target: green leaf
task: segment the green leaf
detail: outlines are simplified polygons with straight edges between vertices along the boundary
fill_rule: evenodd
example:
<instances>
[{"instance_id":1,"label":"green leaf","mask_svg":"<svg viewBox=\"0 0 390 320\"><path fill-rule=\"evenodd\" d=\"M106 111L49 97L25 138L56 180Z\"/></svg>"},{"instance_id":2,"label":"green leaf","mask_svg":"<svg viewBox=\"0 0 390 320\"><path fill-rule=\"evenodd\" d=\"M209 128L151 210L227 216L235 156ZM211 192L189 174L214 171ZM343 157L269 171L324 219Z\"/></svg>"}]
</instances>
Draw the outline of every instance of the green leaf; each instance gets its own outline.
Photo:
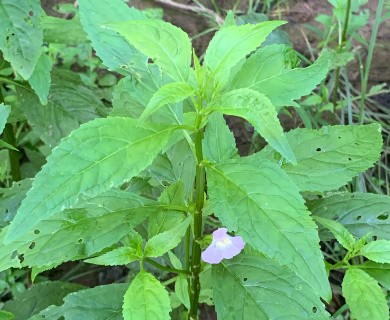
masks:
<instances>
[{"instance_id":1,"label":"green leaf","mask_svg":"<svg viewBox=\"0 0 390 320\"><path fill-rule=\"evenodd\" d=\"M222 162L228 160L237 156L238 152L236 147L236 143L233 134L228 127L224 118L221 114L217 113L212 113L208 118L208 122L205 130L204 137L202 142L203 146L203 153L204 157L210 161L215 162Z\"/></svg>"},{"instance_id":2,"label":"green leaf","mask_svg":"<svg viewBox=\"0 0 390 320\"><path fill-rule=\"evenodd\" d=\"M0 228L8 224L14 217L22 201L25 197L27 192L32 186L32 179L26 179L14 183L10 188L5 189L0 189Z\"/></svg>"},{"instance_id":3,"label":"green leaf","mask_svg":"<svg viewBox=\"0 0 390 320\"><path fill-rule=\"evenodd\" d=\"M41 320L48 319L52 320L65 319L101 320L123 320L121 310L123 298L128 286L127 284L110 284L112 285L98 286L91 289L81 290L77 292L69 294L64 298L64 304L61 306L52 306L47 308L29 320Z\"/></svg>"},{"instance_id":4,"label":"green leaf","mask_svg":"<svg viewBox=\"0 0 390 320\"><path fill-rule=\"evenodd\" d=\"M174 26L170 23L158 20L141 20L137 21L128 21L108 24L109 27L116 31L125 38L128 42L150 58L157 65L165 72L175 81L186 81L189 75L191 59L191 42L187 34L179 28Z\"/></svg>"},{"instance_id":5,"label":"green leaf","mask_svg":"<svg viewBox=\"0 0 390 320\"><path fill-rule=\"evenodd\" d=\"M390 264L382 264L371 261L367 261L364 263L357 266L376 280L384 287L388 290L390 290Z\"/></svg>"},{"instance_id":6,"label":"green leaf","mask_svg":"<svg viewBox=\"0 0 390 320\"><path fill-rule=\"evenodd\" d=\"M348 250L353 250L354 245L356 241L352 234L344 227L339 222L332 220L315 216L314 215L314 220L318 222L325 227L330 230L337 240L342 246Z\"/></svg>"},{"instance_id":7,"label":"green leaf","mask_svg":"<svg viewBox=\"0 0 390 320\"><path fill-rule=\"evenodd\" d=\"M314 215L329 219L335 220L342 224L350 232L356 237L360 238L369 233L379 238L390 240L390 226L389 222L390 212L390 197L381 195L364 193L338 193L316 200L308 202L308 206L310 210ZM320 230L321 239L326 240L333 238Z\"/></svg>"},{"instance_id":8,"label":"green leaf","mask_svg":"<svg viewBox=\"0 0 390 320\"><path fill-rule=\"evenodd\" d=\"M3 310L0 310L0 319L3 320L12 320L14 319L14 315L13 314Z\"/></svg>"},{"instance_id":9,"label":"green leaf","mask_svg":"<svg viewBox=\"0 0 390 320\"><path fill-rule=\"evenodd\" d=\"M244 118L251 123L260 134L270 145L273 148L282 154L286 159L292 163L296 163L295 155L288 142L278 119L275 108L267 97L260 93L250 89L238 89L226 93L215 102L215 106L212 106L211 109L226 114L238 116Z\"/></svg>"},{"instance_id":10,"label":"green leaf","mask_svg":"<svg viewBox=\"0 0 390 320\"><path fill-rule=\"evenodd\" d=\"M177 103L182 101L194 94L195 89L185 82L172 82L174 83L169 83L160 88L154 93L147 106L143 112L140 118L141 123L143 121L155 112L165 105L170 104Z\"/></svg>"},{"instance_id":11,"label":"green leaf","mask_svg":"<svg viewBox=\"0 0 390 320\"><path fill-rule=\"evenodd\" d=\"M51 83L51 76L50 76L53 64L52 60L48 55L43 52L42 53L38 60L36 64L33 72L28 80L28 81L32 88L38 96L40 101L44 105L46 105L48 101L48 97Z\"/></svg>"},{"instance_id":12,"label":"green leaf","mask_svg":"<svg viewBox=\"0 0 390 320\"><path fill-rule=\"evenodd\" d=\"M2 133L4 129L7 122L8 117L11 111L11 107L7 105L3 104L5 103L0 103L0 134Z\"/></svg>"},{"instance_id":13,"label":"green leaf","mask_svg":"<svg viewBox=\"0 0 390 320\"><path fill-rule=\"evenodd\" d=\"M180 212L172 210L163 210L158 213L150 216L148 222L148 233L149 239L159 234L170 230L172 226L176 226L180 224L184 219L184 215ZM163 203L171 204L176 205L185 205L184 201L185 197L185 188L183 182L179 180L168 187L164 190L158 200Z\"/></svg>"},{"instance_id":14,"label":"green leaf","mask_svg":"<svg viewBox=\"0 0 390 320\"><path fill-rule=\"evenodd\" d=\"M386 240L376 240L378 241L373 241L365 245L358 253L362 255L369 259L379 263L390 263L390 241Z\"/></svg>"},{"instance_id":15,"label":"green leaf","mask_svg":"<svg viewBox=\"0 0 390 320\"><path fill-rule=\"evenodd\" d=\"M290 48L284 45L271 45L260 49L248 59L234 77L231 84L231 88L249 88L265 94L272 102L277 107L296 105L295 100L309 94L327 75L330 65L330 54L325 52L310 66L306 68L291 68L289 62Z\"/></svg>"},{"instance_id":16,"label":"green leaf","mask_svg":"<svg viewBox=\"0 0 390 320\"><path fill-rule=\"evenodd\" d=\"M130 235L129 244L122 247L117 248L98 256L98 257L88 259L83 261L85 262L99 265L114 266L121 265L125 265L137 260L141 259L143 254L142 250L143 240L141 236L135 232Z\"/></svg>"},{"instance_id":17,"label":"green leaf","mask_svg":"<svg viewBox=\"0 0 390 320\"><path fill-rule=\"evenodd\" d=\"M142 12L130 7L122 0L102 0L97 3L95 0L78 0L81 22L85 31L92 43L97 55L109 69L120 73L141 75L147 72L147 57L142 54L114 31L102 26L109 23L133 20L141 20L146 18Z\"/></svg>"},{"instance_id":18,"label":"green leaf","mask_svg":"<svg viewBox=\"0 0 390 320\"><path fill-rule=\"evenodd\" d=\"M35 266L40 267L50 266L49 269L63 262L87 258L115 244L130 233L132 229L142 222L150 215L166 209L167 205L159 203L125 191L111 190L96 197L87 199L79 202L76 208L66 210L55 215L50 218L39 223L31 230L17 240L7 244L3 242L9 228L4 228L0 234L0 270L5 270L11 267Z\"/></svg>"},{"instance_id":19,"label":"green leaf","mask_svg":"<svg viewBox=\"0 0 390 320\"><path fill-rule=\"evenodd\" d=\"M303 191L320 192L337 189L349 182L352 178L372 166L379 158L382 144L381 129L378 124L371 124L362 126L327 126L317 130L299 128L289 131L286 135L289 144L294 151L297 161L297 165L292 165L287 163L282 164L282 168L299 188ZM270 147L266 147L260 152L260 156L264 159L274 161L279 156Z\"/></svg>"},{"instance_id":20,"label":"green leaf","mask_svg":"<svg viewBox=\"0 0 390 320\"><path fill-rule=\"evenodd\" d=\"M269 21L253 25L232 26L225 27L218 31L210 42L205 54L204 60L204 64L212 70L212 76L223 85L228 82L231 68L235 66L239 61L243 59L254 50L259 47L269 34L277 27L284 24L284 21Z\"/></svg>"},{"instance_id":21,"label":"green leaf","mask_svg":"<svg viewBox=\"0 0 390 320\"><path fill-rule=\"evenodd\" d=\"M186 140L182 140L177 143L167 150L167 155L172 165L173 170L176 180L181 180L184 184L186 197L189 198L193 189L196 167L196 160L194 155L189 145Z\"/></svg>"},{"instance_id":22,"label":"green leaf","mask_svg":"<svg viewBox=\"0 0 390 320\"><path fill-rule=\"evenodd\" d=\"M187 278L181 275L177 278L177 279L175 283L175 292L177 297L184 306L189 310L190 308L190 302L189 293L188 282Z\"/></svg>"},{"instance_id":23,"label":"green leaf","mask_svg":"<svg viewBox=\"0 0 390 320\"><path fill-rule=\"evenodd\" d=\"M152 237L146 244L144 251L144 257L157 257L161 256L165 253L174 248L178 245L186 233L188 227L191 222L192 217L189 216L181 223L174 226L170 229L164 232L158 234Z\"/></svg>"},{"instance_id":24,"label":"green leaf","mask_svg":"<svg viewBox=\"0 0 390 320\"><path fill-rule=\"evenodd\" d=\"M154 66L149 68L150 74L141 78L143 79L137 79L134 77L126 77L120 80L115 87L113 94L113 108L110 116L126 116L134 118L139 118L146 108L156 91L163 86L162 74L158 67ZM155 123L164 123L171 124L181 122L183 108L179 106L169 106L166 108L161 108L149 116L148 121Z\"/></svg>"},{"instance_id":25,"label":"green leaf","mask_svg":"<svg viewBox=\"0 0 390 320\"><path fill-rule=\"evenodd\" d=\"M171 311L169 296L168 293L161 283L152 275L142 270L134 279L130 285L124 297L123 312L124 320L137 320L141 319L148 320L170 320L169 312Z\"/></svg>"},{"instance_id":26,"label":"green leaf","mask_svg":"<svg viewBox=\"0 0 390 320\"><path fill-rule=\"evenodd\" d=\"M286 265L303 278L312 286L314 291L326 299L330 299L330 290L319 245L319 240L315 224L306 208L298 189L278 166L266 161L259 163L256 158L249 157L214 165L210 165L207 169L208 192L213 212L227 228L243 237L244 241L256 249Z\"/></svg>"},{"instance_id":27,"label":"green leaf","mask_svg":"<svg viewBox=\"0 0 390 320\"><path fill-rule=\"evenodd\" d=\"M0 49L3 53L4 59L10 62L13 68L26 80L30 77L41 54L41 48L43 41L43 33L40 24L40 18L42 10L39 1L33 0L18 1L12 0L2 0L0 3Z\"/></svg>"},{"instance_id":28,"label":"green leaf","mask_svg":"<svg viewBox=\"0 0 390 320\"><path fill-rule=\"evenodd\" d=\"M41 25L43 30L43 34L44 40L48 43L58 43L65 44L71 46L76 46L82 43L87 43L88 41L87 35L83 29L80 20L79 16L77 15L71 19L66 19L50 16L45 15L42 16Z\"/></svg>"},{"instance_id":29,"label":"green leaf","mask_svg":"<svg viewBox=\"0 0 390 320\"><path fill-rule=\"evenodd\" d=\"M101 101L97 98L95 93L85 87L85 85L62 78L55 75L52 80L53 82L50 91L50 98L47 105L43 106L36 96L30 91L18 87L19 100L22 107L22 111L31 125L33 130L42 141L52 148L58 144L62 138L68 135L81 124L99 117L100 112L104 107Z\"/></svg>"},{"instance_id":30,"label":"green leaf","mask_svg":"<svg viewBox=\"0 0 390 320\"><path fill-rule=\"evenodd\" d=\"M346 273L342 285L342 291L347 303L349 306L353 317L358 320L365 320L369 319L376 320L385 320L389 319L389 310L387 304L386 297L376 281L363 271L357 268L349 268Z\"/></svg>"},{"instance_id":31,"label":"green leaf","mask_svg":"<svg viewBox=\"0 0 390 320\"><path fill-rule=\"evenodd\" d=\"M293 271L271 259L255 256L241 255L231 260L225 260L212 268L212 281L214 293L214 302L219 319L229 320L238 319L287 319L291 320L312 319L328 319L328 315L319 297L306 282L304 277L297 276Z\"/></svg>"},{"instance_id":32,"label":"green leaf","mask_svg":"<svg viewBox=\"0 0 390 320\"><path fill-rule=\"evenodd\" d=\"M72 132L70 136L63 140L47 159L47 163L36 176L32 188L27 195L10 227L5 241L9 242L16 239L35 226L38 222L48 218L58 211L72 207L75 203L79 194L83 193L93 196L120 185L129 180L150 164L167 142L172 133L174 126L156 126L150 127L138 125L136 120L129 118L111 118L97 119L84 125Z\"/></svg>"},{"instance_id":33,"label":"green leaf","mask_svg":"<svg viewBox=\"0 0 390 320\"><path fill-rule=\"evenodd\" d=\"M28 290L18 294L16 298L6 302L2 308L2 310L12 312L15 316L15 320L19 320L28 319L32 316L51 305L61 305L64 297L69 293L84 289L84 286L77 284L55 281L49 281L32 285Z\"/></svg>"}]
</instances>

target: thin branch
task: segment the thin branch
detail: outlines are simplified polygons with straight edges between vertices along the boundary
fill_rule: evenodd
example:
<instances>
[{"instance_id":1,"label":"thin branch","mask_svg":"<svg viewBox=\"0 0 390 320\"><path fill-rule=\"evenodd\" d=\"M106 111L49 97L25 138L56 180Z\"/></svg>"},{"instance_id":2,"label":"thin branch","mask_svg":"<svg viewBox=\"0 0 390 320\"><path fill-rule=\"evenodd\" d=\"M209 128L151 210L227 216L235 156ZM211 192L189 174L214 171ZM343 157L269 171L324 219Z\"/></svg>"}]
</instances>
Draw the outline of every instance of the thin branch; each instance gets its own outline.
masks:
<instances>
[{"instance_id":1,"label":"thin branch","mask_svg":"<svg viewBox=\"0 0 390 320\"><path fill-rule=\"evenodd\" d=\"M154 0L154 1L163 5L168 6L179 9L184 10L190 11L198 13L202 13L212 18L216 21L218 25L222 25L224 23L224 19L218 15L218 14L211 10L203 6L195 6L178 3L175 2L170 0Z\"/></svg>"}]
</instances>

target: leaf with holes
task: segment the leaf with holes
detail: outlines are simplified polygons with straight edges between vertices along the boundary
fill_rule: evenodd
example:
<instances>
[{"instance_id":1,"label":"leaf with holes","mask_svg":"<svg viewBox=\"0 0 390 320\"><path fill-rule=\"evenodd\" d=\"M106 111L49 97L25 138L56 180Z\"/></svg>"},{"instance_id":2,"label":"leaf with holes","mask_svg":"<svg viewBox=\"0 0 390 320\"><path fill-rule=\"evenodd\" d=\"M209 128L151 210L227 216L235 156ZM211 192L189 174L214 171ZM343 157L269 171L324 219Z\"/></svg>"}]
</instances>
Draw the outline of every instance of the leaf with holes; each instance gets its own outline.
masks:
<instances>
[{"instance_id":1,"label":"leaf with holes","mask_svg":"<svg viewBox=\"0 0 390 320\"><path fill-rule=\"evenodd\" d=\"M372 166L379 158L382 145L381 128L379 124L371 124L362 126L327 126L317 130L299 128L288 132L286 136L289 144L293 150L297 160L297 165L292 165L287 163L282 164L282 168L300 189L301 191L320 192L337 189L349 182L352 178ZM260 153L261 158L276 162L281 158L272 148L266 147Z\"/></svg>"},{"instance_id":2,"label":"leaf with holes","mask_svg":"<svg viewBox=\"0 0 390 320\"><path fill-rule=\"evenodd\" d=\"M214 294L214 301L218 317L225 320L242 319L270 319L283 318L291 320L314 319L327 319L328 315L318 295L314 293L304 277L300 277L286 266L282 266L274 260L258 256L247 256L241 255L231 260L225 260L220 264L213 266L212 271L212 282Z\"/></svg>"},{"instance_id":3,"label":"leaf with holes","mask_svg":"<svg viewBox=\"0 0 390 320\"><path fill-rule=\"evenodd\" d=\"M315 224L306 208L298 189L277 165L265 161L252 163L255 158L249 157L209 166L207 170L208 192L211 206L215 214L228 229L243 237L244 241L268 256L277 259L281 264L286 265L303 278L311 285L314 291L326 299L330 299L330 290L319 245L319 240Z\"/></svg>"},{"instance_id":4,"label":"leaf with holes","mask_svg":"<svg viewBox=\"0 0 390 320\"><path fill-rule=\"evenodd\" d=\"M12 0L2 0L0 3L0 49L3 53L4 59L10 62L15 71L21 75L24 79L28 79L32 74L36 64L41 54L41 47L43 43L43 32L40 26L40 18L42 11L39 1L31 0L18 1Z\"/></svg>"},{"instance_id":5,"label":"leaf with holes","mask_svg":"<svg viewBox=\"0 0 390 320\"><path fill-rule=\"evenodd\" d=\"M295 100L309 94L327 75L330 65L331 55L329 52L325 52L310 66L306 68L291 68L289 57L291 49L284 45L271 45L260 49L250 57L248 59L234 77L230 86L232 88L249 88L265 94L272 102L276 107L291 106L296 105Z\"/></svg>"},{"instance_id":6,"label":"leaf with holes","mask_svg":"<svg viewBox=\"0 0 390 320\"><path fill-rule=\"evenodd\" d=\"M131 283L124 297L123 310L123 314L124 320L137 320L141 319L150 320L169 320L170 318L169 313L171 310L168 293L161 283L152 275L142 270L134 279Z\"/></svg>"},{"instance_id":7,"label":"leaf with holes","mask_svg":"<svg viewBox=\"0 0 390 320\"><path fill-rule=\"evenodd\" d=\"M388 240L390 240L390 226L389 222L390 212L390 197L381 195L365 193L338 193L315 200L311 201L307 203L310 210L314 215L329 219L335 220L342 224L345 228L355 236L360 238L369 233L376 237ZM320 236L322 240L328 240L333 238L330 234L322 229L320 229Z\"/></svg>"},{"instance_id":8,"label":"leaf with holes","mask_svg":"<svg viewBox=\"0 0 390 320\"><path fill-rule=\"evenodd\" d=\"M94 0L79 0L78 2L81 22L86 33L91 41L96 53L102 60L104 64L111 70L128 75L139 75L148 74L147 65L147 57L139 52L133 45L129 43L114 31L103 26L108 23L146 19L145 15L140 11L130 7L121 0L101 0L97 2Z\"/></svg>"},{"instance_id":9,"label":"leaf with holes","mask_svg":"<svg viewBox=\"0 0 390 320\"><path fill-rule=\"evenodd\" d=\"M214 104L210 109L205 109L206 111L211 110L220 112L225 114L237 116L244 118L253 125L255 129L269 144L273 148L283 155L289 162L296 164L296 159L294 153L285 135L278 119L275 108L266 96L251 89L237 89L223 94Z\"/></svg>"},{"instance_id":10,"label":"leaf with holes","mask_svg":"<svg viewBox=\"0 0 390 320\"><path fill-rule=\"evenodd\" d=\"M238 26L227 26L218 31L210 42L204 57L204 64L211 69L212 73L211 76L223 85L228 81L231 68L235 66L239 61L243 59L254 50L259 47L269 34L277 27L284 24L284 21L269 21L253 25L249 24Z\"/></svg>"},{"instance_id":11,"label":"leaf with holes","mask_svg":"<svg viewBox=\"0 0 390 320\"><path fill-rule=\"evenodd\" d=\"M146 55L175 81L186 81L189 75L191 59L191 42L187 34L179 28L174 26L170 23L157 20L141 20L137 21L131 21L111 23L106 26L116 31L128 41L132 45Z\"/></svg>"},{"instance_id":12,"label":"leaf with holes","mask_svg":"<svg viewBox=\"0 0 390 320\"><path fill-rule=\"evenodd\" d=\"M386 240L378 240L369 243L364 246L359 252L359 254L369 259L379 263L390 263L390 241Z\"/></svg>"},{"instance_id":13,"label":"leaf with holes","mask_svg":"<svg viewBox=\"0 0 390 320\"><path fill-rule=\"evenodd\" d=\"M0 189L0 228L4 227L12 221L22 201L25 197L27 192L32 186L32 179L26 179L17 182L12 185L12 187L8 188Z\"/></svg>"},{"instance_id":14,"label":"leaf with holes","mask_svg":"<svg viewBox=\"0 0 390 320\"><path fill-rule=\"evenodd\" d=\"M20 268L26 266L33 267L56 266L63 262L84 259L101 251L115 244L131 231L135 227L150 215L169 209L169 205L150 200L128 192L112 190L93 198L89 198L78 203L78 207L64 211L38 223L33 229L9 244L4 244L4 238L10 227L4 228L0 234L0 271L12 267Z\"/></svg>"},{"instance_id":15,"label":"leaf with holes","mask_svg":"<svg viewBox=\"0 0 390 320\"><path fill-rule=\"evenodd\" d=\"M97 119L81 126L65 139L60 144L47 159L47 163L36 176L32 188L28 193L26 198L22 203L15 218L11 224L6 239L8 243L18 238L30 230L41 221L64 209L72 207L76 203L78 196L82 193L93 196L118 186L129 180L149 165L165 145L172 133L174 127L161 125L157 126L139 125L135 119L116 117L112 118Z\"/></svg>"},{"instance_id":16,"label":"leaf with holes","mask_svg":"<svg viewBox=\"0 0 390 320\"><path fill-rule=\"evenodd\" d=\"M52 320L67 319L100 320L123 320L121 309L123 298L128 286L127 284L109 284L111 285L100 286L75 292L67 295L64 299L64 303L60 306L51 306L43 310L37 315L28 320L39 320L48 319Z\"/></svg>"},{"instance_id":17,"label":"leaf with holes","mask_svg":"<svg viewBox=\"0 0 390 320\"><path fill-rule=\"evenodd\" d=\"M365 320L369 319L378 320L385 320L389 319L389 310L385 296L382 290L376 281L363 271L355 267L353 267L348 269L344 277L342 285L342 291L347 303L349 306L353 317L358 320Z\"/></svg>"}]
</instances>

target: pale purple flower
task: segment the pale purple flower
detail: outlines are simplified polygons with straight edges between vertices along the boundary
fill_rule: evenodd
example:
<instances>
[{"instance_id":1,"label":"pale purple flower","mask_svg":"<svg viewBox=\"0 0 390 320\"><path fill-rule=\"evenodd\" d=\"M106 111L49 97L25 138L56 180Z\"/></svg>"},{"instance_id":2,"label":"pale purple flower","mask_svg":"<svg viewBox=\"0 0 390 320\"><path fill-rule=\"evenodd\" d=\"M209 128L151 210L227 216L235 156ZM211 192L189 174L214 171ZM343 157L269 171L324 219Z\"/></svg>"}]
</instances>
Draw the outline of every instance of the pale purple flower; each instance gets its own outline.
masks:
<instances>
[{"instance_id":1,"label":"pale purple flower","mask_svg":"<svg viewBox=\"0 0 390 320\"><path fill-rule=\"evenodd\" d=\"M243 239L239 236L232 237L227 234L227 228L219 228L213 232L213 238L212 242L209 247L207 247L205 251L202 252L202 260L208 263L212 264L216 264L220 263L224 259L230 259L237 255L241 252L245 245Z\"/></svg>"}]
</instances>

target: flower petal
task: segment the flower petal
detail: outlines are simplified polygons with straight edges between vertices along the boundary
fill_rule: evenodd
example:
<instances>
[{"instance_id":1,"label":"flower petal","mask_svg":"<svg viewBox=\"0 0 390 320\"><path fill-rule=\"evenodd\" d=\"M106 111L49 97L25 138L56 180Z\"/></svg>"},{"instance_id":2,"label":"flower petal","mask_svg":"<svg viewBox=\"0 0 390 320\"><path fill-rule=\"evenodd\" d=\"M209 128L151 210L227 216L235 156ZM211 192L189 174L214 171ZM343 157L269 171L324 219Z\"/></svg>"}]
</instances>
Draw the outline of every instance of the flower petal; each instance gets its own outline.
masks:
<instances>
[{"instance_id":1,"label":"flower petal","mask_svg":"<svg viewBox=\"0 0 390 320\"><path fill-rule=\"evenodd\" d=\"M222 253L221 250L220 250L213 245L210 245L206 250L202 252L201 256L203 261L204 261L211 264L216 264L220 263L223 259L224 258Z\"/></svg>"},{"instance_id":2,"label":"flower petal","mask_svg":"<svg viewBox=\"0 0 390 320\"><path fill-rule=\"evenodd\" d=\"M213 243L223 240L227 235L227 229L225 228L219 228L213 232Z\"/></svg>"}]
</instances>

